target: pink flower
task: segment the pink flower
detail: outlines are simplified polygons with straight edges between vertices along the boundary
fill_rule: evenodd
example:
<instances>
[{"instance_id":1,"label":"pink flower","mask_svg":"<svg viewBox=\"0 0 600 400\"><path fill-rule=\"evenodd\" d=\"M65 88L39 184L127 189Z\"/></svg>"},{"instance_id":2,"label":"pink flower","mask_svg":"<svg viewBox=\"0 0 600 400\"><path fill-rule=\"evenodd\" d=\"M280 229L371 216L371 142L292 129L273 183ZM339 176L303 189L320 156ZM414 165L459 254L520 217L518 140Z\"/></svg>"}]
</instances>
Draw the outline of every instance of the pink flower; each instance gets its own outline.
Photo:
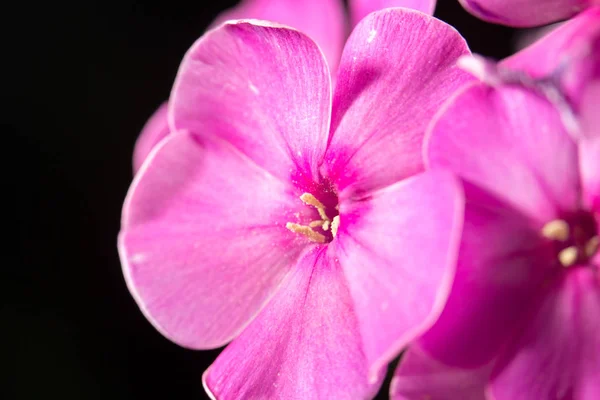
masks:
<instances>
[{"instance_id":1,"label":"pink flower","mask_svg":"<svg viewBox=\"0 0 600 400\"><path fill-rule=\"evenodd\" d=\"M426 140L426 159L430 168L449 168L463 178L466 197L465 219L456 275L447 304L438 321L407 353L397 371L391 390L394 399L492 399L499 400L560 399L591 400L600 398L600 256L598 249L600 220L600 66L600 12L592 9L560 27L542 40L498 65L474 63L486 83L471 84L448 102L434 120Z\"/></svg>"},{"instance_id":2,"label":"pink flower","mask_svg":"<svg viewBox=\"0 0 600 400\"><path fill-rule=\"evenodd\" d=\"M204 385L215 398L283 398L360 399L372 397L380 385L387 362L410 341L432 325L444 305L453 274L462 217L462 193L455 177L442 171L422 173L421 145L426 125L443 101L472 77L455 66L457 58L469 52L464 41L452 27L422 13L403 9L389 9L371 14L360 22L345 44L334 93L327 65L318 47L304 33L263 21L232 21L204 35L186 54L174 85L168 111L172 133L155 147L135 178L124 205L119 251L127 284L144 314L161 333L180 345L195 349L217 348L234 339L204 375Z\"/></svg>"},{"instance_id":3,"label":"pink flower","mask_svg":"<svg viewBox=\"0 0 600 400\"><path fill-rule=\"evenodd\" d=\"M239 5L223 12L214 21L210 28L215 28L227 20L240 19L257 19L271 21L289 26L305 33L319 45L327 61L331 73L335 76L345 40L347 36L348 28L342 1L337 0L242 0ZM135 145L133 161L134 172L137 172L153 147L170 132L166 117L166 111L167 106L165 101L158 109L143 128ZM349 0L349 7L352 26L371 12L390 7L405 7L421 11L432 15L436 4L436 0Z\"/></svg>"},{"instance_id":4,"label":"pink flower","mask_svg":"<svg viewBox=\"0 0 600 400\"><path fill-rule=\"evenodd\" d=\"M570 18L578 13L583 11L589 7L600 4L599 0L459 0L465 9L479 18L489 22L510 26L519 27L530 27L542 25Z\"/></svg>"}]
</instances>

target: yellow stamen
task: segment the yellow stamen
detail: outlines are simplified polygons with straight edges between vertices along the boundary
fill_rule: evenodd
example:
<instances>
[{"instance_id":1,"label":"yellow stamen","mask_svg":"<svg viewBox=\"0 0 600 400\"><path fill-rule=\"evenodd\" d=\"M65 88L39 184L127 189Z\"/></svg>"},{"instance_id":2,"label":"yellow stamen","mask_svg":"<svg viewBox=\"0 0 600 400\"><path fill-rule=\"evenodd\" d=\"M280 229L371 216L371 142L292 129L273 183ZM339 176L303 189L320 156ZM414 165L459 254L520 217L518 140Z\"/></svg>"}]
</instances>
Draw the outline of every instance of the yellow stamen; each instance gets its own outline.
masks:
<instances>
[{"instance_id":1,"label":"yellow stamen","mask_svg":"<svg viewBox=\"0 0 600 400\"><path fill-rule=\"evenodd\" d=\"M324 235L313 230L313 228L321 227L322 231L328 231L331 227L333 236L336 236L339 225L339 216L334 217L333 221L326 215L325 206L310 193L303 193L299 198L306 204L315 207L319 213L321 220L315 220L310 222L308 226L290 222L286 223L286 228L293 232L306 236L311 240L318 243L326 243L326 238Z\"/></svg>"},{"instance_id":2,"label":"yellow stamen","mask_svg":"<svg viewBox=\"0 0 600 400\"><path fill-rule=\"evenodd\" d=\"M318 243L325 243L326 239L324 235L314 231L310 226L306 226L298 224L288 222L286 224L286 228L295 233L297 233L305 236L311 240Z\"/></svg>"},{"instance_id":3,"label":"yellow stamen","mask_svg":"<svg viewBox=\"0 0 600 400\"><path fill-rule=\"evenodd\" d=\"M317 199L311 194L309 193L305 193L300 196L300 198L304 203L312 206L316 208L320 216L324 221L328 221L329 219L326 214L325 211L325 206Z\"/></svg>"},{"instance_id":4,"label":"yellow stamen","mask_svg":"<svg viewBox=\"0 0 600 400\"><path fill-rule=\"evenodd\" d=\"M340 218L338 214L337 216L334 217L332 222L331 225L331 229L333 237L336 237L340 222Z\"/></svg>"},{"instance_id":5,"label":"yellow stamen","mask_svg":"<svg viewBox=\"0 0 600 400\"><path fill-rule=\"evenodd\" d=\"M598 250L600 246L600 237L598 236L594 236L586 243L585 248L585 253L588 258L591 258Z\"/></svg>"},{"instance_id":6,"label":"yellow stamen","mask_svg":"<svg viewBox=\"0 0 600 400\"><path fill-rule=\"evenodd\" d=\"M566 221L559 219L550 222L544 225L542 229L542 235L547 238L553 240L566 241L569 237L570 232L569 227Z\"/></svg>"},{"instance_id":7,"label":"yellow stamen","mask_svg":"<svg viewBox=\"0 0 600 400\"><path fill-rule=\"evenodd\" d=\"M573 246L571 246L566 248L559 252L558 256L559 260L564 267L569 267L571 266L577 261L578 257L578 251L577 247Z\"/></svg>"}]
</instances>

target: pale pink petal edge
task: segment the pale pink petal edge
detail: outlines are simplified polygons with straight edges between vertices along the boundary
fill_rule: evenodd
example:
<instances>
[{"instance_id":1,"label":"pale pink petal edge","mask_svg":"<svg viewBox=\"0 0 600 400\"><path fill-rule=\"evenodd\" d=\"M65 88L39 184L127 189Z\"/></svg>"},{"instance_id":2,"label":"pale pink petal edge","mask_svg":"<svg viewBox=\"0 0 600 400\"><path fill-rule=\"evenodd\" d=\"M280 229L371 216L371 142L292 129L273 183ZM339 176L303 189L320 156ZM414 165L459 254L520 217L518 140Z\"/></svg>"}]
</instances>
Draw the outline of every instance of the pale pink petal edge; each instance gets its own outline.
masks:
<instances>
[{"instance_id":1,"label":"pale pink petal edge","mask_svg":"<svg viewBox=\"0 0 600 400\"><path fill-rule=\"evenodd\" d=\"M274 22L255 19L239 19L237 20L228 20L204 33L187 51L181 63L172 87L170 98L174 98L174 93L180 85L183 73L182 74L181 67L192 54L196 53L196 48L201 46L205 40L207 40L212 32L219 29L225 25L250 24L263 27L272 28L293 30L302 34L311 42L316 46L323 60L325 60L324 64L327 70L327 76L329 76L329 98L333 99L333 87L331 77L331 71L325 54L319 44L311 38L295 28ZM174 117L174 110L175 106L174 102L169 102L167 116L169 128L172 132L176 131ZM331 127L332 103L330 100L329 109L329 120L327 126Z\"/></svg>"},{"instance_id":2,"label":"pale pink petal edge","mask_svg":"<svg viewBox=\"0 0 600 400\"><path fill-rule=\"evenodd\" d=\"M177 343L177 340L165 330L160 325L152 316L145 306L144 302L138 292L132 276L124 241L124 234L123 227L126 226L129 220L129 214L130 204L134 194L146 170L148 169L156 155L169 140L172 135L168 135L155 145L147 156L140 168L135 175L133 180L128 190L123 206L121 221L121 230L118 235L117 244L117 248L126 285L128 289L142 313L145 317L158 332L173 342ZM184 131L172 131L173 134Z\"/></svg>"}]
</instances>

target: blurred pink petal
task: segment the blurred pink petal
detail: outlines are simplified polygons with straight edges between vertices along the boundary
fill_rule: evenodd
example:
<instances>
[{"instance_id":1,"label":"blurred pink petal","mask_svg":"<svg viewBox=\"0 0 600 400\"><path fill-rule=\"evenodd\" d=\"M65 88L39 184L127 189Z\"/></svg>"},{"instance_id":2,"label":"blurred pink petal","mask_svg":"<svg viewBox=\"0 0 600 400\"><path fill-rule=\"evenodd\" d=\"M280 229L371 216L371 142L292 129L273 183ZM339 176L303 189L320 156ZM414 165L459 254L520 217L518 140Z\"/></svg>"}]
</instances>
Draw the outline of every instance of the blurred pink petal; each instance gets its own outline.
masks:
<instances>
[{"instance_id":1,"label":"blurred pink petal","mask_svg":"<svg viewBox=\"0 0 600 400\"><path fill-rule=\"evenodd\" d=\"M528 47L498 63L502 67L517 71L522 71L534 78L548 78L556 75L564 74L564 70L571 64L570 68L575 70L563 80L564 88L568 96L578 104L578 99L582 90L589 78L589 73L582 73L581 68L572 64L580 62L582 58L589 59L589 53L595 44L599 47L600 39L600 7L593 7L574 18L564 23ZM596 58L600 57L597 50L591 54Z\"/></svg>"},{"instance_id":2,"label":"blurred pink petal","mask_svg":"<svg viewBox=\"0 0 600 400\"><path fill-rule=\"evenodd\" d=\"M365 399L374 397L382 379L369 383L367 379L367 366L357 319L344 274L337 261L332 247L313 248L299 260L294 270L269 305L245 331L230 345L222 353L204 375L205 385L215 398L222 399Z\"/></svg>"},{"instance_id":3,"label":"blurred pink petal","mask_svg":"<svg viewBox=\"0 0 600 400\"><path fill-rule=\"evenodd\" d=\"M456 178L447 173L430 171L372 193L369 198L342 204L340 229L337 240L333 242L355 303L355 311L359 320L366 358L371 368L373 380L385 367L409 342L429 328L437 318L444 305L453 280L455 260L459 244L463 211L462 190Z\"/></svg>"},{"instance_id":4,"label":"blurred pink petal","mask_svg":"<svg viewBox=\"0 0 600 400\"><path fill-rule=\"evenodd\" d=\"M274 22L292 27L306 34L318 44L324 54L332 74L336 73L348 27L346 25L345 12L342 0L242 0L238 5L220 14L213 23L211 27L215 27L228 20L241 19L256 19Z\"/></svg>"},{"instance_id":5,"label":"blurred pink petal","mask_svg":"<svg viewBox=\"0 0 600 400\"><path fill-rule=\"evenodd\" d=\"M487 400L485 396L485 390L491 370L491 363L475 370L455 368L443 364L430 356L416 345L412 345L403 355L399 366L391 382L390 389L390 400L457 400Z\"/></svg>"},{"instance_id":6,"label":"blurred pink petal","mask_svg":"<svg viewBox=\"0 0 600 400\"><path fill-rule=\"evenodd\" d=\"M183 60L173 88L170 103L170 122L173 129L186 129L202 137L218 136L227 141L267 171L285 180L292 179L318 180L317 167L324 154L327 142L331 105L330 79L326 63L316 44L302 33L266 22L231 22L207 33L194 44Z\"/></svg>"},{"instance_id":7,"label":"blurred pink petal","mask_svg":"<svg viewBox=\"0 0 600 400\"><path fill-rule=\"evenodd\" d=\"M530 27L542 25L568 18L584 10L588 7L594 4L598 4L597 0L459 0L463 7L472 14L486 21L499 24L516 27Z\"/></svg>"},{"instance_id":8,"label":"blurred pink petal","mask_svg":"<svg viewBox=\"0 0 600 400\"><path fill-rule=\"evenodd\" d=\"M527 328L514 342L497 365L492 378L491 392L495 399L527 400L534 399L573 399L590 400L600 398L600 289L597 270L586 268L580 268L569 272L549 288L538 308L532 312Z\"/></svg>"},{"instance_id":9,"label":"blurred pink petal","mask_svg":"<svg viewBox=\"0 0 600 400\"><path fill-rule=\"evenodd\" d=\"M161 333L183 346L194 348L213 348L223 345L237 335L263 306L292 266L302 247L284 226L289 217L284 210L291 210L297 202L291 187L256 166L252 161L223 141L200 142L187 132L174 133L155 150L136 177L124 205L122 227L119 243L121 259L129 287L144 313Z\"/></svg>"},{"instance_id":10,"label":"blurred pink petal","mask_svg":"<svg viewBox=\"0 0 600 400\"><path fill-rule=\"evenodd\" d=\"M583 188L583 198L588 207L594 210L600 215L600 114L597 110L600 110L600 57L597 53L594 67L595 71L591 81L587 82L582 94L580 104L580 113L581 127L583 134L583 138L579 144L580 170Z\"/></svg>"},{"instance_id":11,"label":"blurred pink petal","mask_svg":"<svg viewBox=\"0 0 600 400\"><path fill-rule=\"evenodd\" d=\"M135 144L133 158L133 167L134 175L139 170L143 162L147 157L154 146L167 136L170 131L167 119L167 101L158 108L146 123L141 132Z\"/></svg>"},{"instance_id":12,"label":"blurred pink petal","mask_svg":"<svg viewBox=\"0 0 600 400\"><path fill-rule=\"evenodd\" d=\"M456 275L448 301L435 325L421 337L420 346L441 362L456 367L477 368L490 362L506 342L506 338L514 334L521 327L519 323L531 299L536 296L537 288L548 276L553 260L552 249L533 227L535 223L529 218L508 205L472 185L466 184L466 194L469 202L466 208Z\"/></svg>"},{"instance_id":13,"label":"blurred pink petal","mask_svg":"<svg viewBox=\"0 0 600 400\"><path fill-rule=\"evenodd\" d=\"M597 137L583 140L579 148L580 164L580 168L582 180L584 201L587 206L599 213L600 213L600 135Z\"/></svg>"},{"instance_id":14,"label":"blurred pink petal","mask_svg":"<svg viewBox=\"0 0 600 400\"><path fill-rule=\"evenodd\" d=\"M397 7L402 7L412 9L431 15L433 15L437 0L349 0L348 2L352 27L354 26L367 15L372 12L386 8Z\"/></svg>"},{"instance_id":15,"label":"blurred pink petal","mask_svg":"<svg viewBox=\"0 0 600 400\"><path fill-rule=\"evenodd\" d=\"M343 53L333 104L332 129L333 134L325 161L329 176L342 191L351 184L354 191L363 192L383 187L423 170L421 151L423 137L427 124L443 102L456 90L473 78L456 66L457 58L470 52L463 38L450 26L434 18L415 11L400 9L390 9L373 13L359 23L349 38Z\"/></svg>"},{"instance_id":16,"label":"blurred pink petal","mask_svg":"<svg viewBox=\"0 0 600 400\"><path fill-rule=\"evenodd\" d=\"M457 173L467 181L491 192L540 224L558 217L559 210L567 211L576 209L578 202L578 191L579 179L577 165L577 147L563 126L558 112L552 104L538 95L526 89L510 85L494 88L479 84L466 89L445 105L434 124L427 143L426 160L432 166L448 168Z\"/></svg>"}]
</instances>

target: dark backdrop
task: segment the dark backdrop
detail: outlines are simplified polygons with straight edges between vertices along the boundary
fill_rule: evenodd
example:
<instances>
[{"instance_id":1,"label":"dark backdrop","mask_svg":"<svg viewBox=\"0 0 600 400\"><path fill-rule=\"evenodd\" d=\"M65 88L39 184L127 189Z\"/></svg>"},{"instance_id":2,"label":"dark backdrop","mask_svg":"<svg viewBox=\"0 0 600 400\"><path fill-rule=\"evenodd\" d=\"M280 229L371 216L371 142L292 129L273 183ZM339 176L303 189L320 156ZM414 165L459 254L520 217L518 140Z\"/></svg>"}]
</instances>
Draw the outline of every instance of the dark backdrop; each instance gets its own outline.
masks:
<instances>
[{"instance_id":1,"label":"dark backdrop","mask_svg":"<svg viewBox=\"0 0 600 400\"><path fill-rule=\"evenodd\" d=\"M1 398L38 399L54 396L60 399L142 399L160 397L167 399L205 399L200 376L219 351L198 352L185 350L167 341L146 322L125 287L115 246L122 203L131 179L131 157L134 141L147 118L168 95L181 58L218 12L233 5L236 1L105 1L39 5L24 2L16 12L7 12L3 17L16 26L4 34L3 63L9 72L5 74L4 98L9 100L3 120L5 174L4 199L8 201L1 224L11 240L3 245L11 256L5 262L2 283L2 362L8 367L7 384L0 389ZM473 51L499 59L511 53L514 30L480 22L463 11L456 0L439 0L436 16L454 25L467 39Z\"/></svg>"}]
</instances>

